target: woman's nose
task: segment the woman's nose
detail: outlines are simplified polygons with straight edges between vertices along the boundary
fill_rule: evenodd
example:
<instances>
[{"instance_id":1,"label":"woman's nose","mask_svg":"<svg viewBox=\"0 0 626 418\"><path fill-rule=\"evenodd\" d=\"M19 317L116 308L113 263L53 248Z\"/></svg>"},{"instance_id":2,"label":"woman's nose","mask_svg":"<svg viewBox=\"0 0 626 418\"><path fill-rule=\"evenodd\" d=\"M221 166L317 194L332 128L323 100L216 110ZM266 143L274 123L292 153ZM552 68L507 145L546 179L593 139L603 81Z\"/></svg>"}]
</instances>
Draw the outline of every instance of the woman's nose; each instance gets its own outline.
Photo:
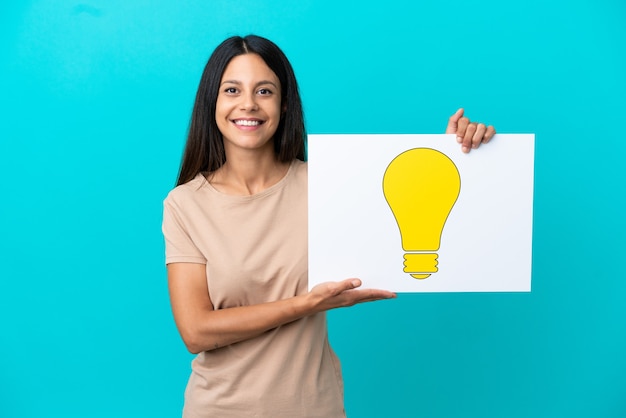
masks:
<instances>
[{"instance_id":1,"label":"woman's nose","mask_svg":"<svg viewBox=\"0 0 626 418\"><path fill-rule=\"evenodd\" d=\"M244 110L250 111L254 110L258 110L258 106L256 100L256 96L253 94L244 94L243 96L242 94L241 109Z\"/></svg>"}]
</instances>

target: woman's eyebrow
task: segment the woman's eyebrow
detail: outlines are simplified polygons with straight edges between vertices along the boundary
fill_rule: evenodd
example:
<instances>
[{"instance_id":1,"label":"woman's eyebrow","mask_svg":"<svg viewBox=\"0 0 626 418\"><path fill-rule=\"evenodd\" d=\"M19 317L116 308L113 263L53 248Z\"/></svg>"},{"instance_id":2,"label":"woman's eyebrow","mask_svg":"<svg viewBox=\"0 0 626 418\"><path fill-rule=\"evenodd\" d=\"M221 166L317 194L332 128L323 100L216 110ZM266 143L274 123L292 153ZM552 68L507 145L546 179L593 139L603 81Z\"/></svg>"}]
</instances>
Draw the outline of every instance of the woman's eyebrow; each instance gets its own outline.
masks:
<instances>
[{"instance_id":1,"label":"woman's eyebrow","mask_svg":"<svg viewBox=\"0 0 626 418\"><path fill-rule=\"evenodd\" d=\"M275 87L275 88L279 88L278 87L273 81L267 80L261 80L254 85L257 86L267 84L269 84ZM221 85L228 84L242 85L242 82L238 80L225 80L223 81L222 81Z\"/></svg>"}]
</instances>

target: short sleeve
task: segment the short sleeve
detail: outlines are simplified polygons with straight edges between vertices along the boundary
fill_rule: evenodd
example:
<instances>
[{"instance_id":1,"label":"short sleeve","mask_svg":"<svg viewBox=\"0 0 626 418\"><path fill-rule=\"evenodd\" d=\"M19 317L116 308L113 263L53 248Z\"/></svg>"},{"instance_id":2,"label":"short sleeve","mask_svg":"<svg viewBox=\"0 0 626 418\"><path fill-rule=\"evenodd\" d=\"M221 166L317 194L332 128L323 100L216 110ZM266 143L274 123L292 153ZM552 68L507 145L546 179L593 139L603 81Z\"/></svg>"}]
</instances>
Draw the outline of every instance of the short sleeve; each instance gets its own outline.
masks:
<instances>
[{"instance_id":1,"label":"short sleeve","mask_svg":"<svg viewBox=\"0 0 626 418\"><path fill-rule=\"evenodd\" d=\"M165 241L165 264L180 262L206 264L207 260L192 240L180 213L180 208L167 199L164 202L163 218L162 229Z\"/></svg>"}]
</instances>

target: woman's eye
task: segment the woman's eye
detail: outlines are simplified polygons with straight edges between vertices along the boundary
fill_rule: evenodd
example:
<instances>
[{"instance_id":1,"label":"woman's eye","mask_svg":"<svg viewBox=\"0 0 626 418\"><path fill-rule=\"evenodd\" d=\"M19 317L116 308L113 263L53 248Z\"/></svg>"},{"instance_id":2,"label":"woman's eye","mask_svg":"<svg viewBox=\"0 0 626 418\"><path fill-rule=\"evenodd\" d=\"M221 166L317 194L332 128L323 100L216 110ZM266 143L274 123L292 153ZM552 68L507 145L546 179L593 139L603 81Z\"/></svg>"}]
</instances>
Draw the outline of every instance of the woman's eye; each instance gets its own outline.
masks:
<instances>
[{"instance_id":1,"label":"woman's eye","mask_svg":"<svg viewBox=\"0 0 626 418\"><path fill-rule=\"evenodd\" d=\"M263 88L258 91L258 94L263 95L268 95L272 94L272 91L268 89Z\"/></svg>"},{"instance_id":2,"label":"woman's eye","mask_svg":"<svg viewBox=\"0 0 626 418\"><path fill-rule=\"evenodd\" d=\"M225 89L224 92L228 94L233 94L237 93L237 89L233 87L229 87Z\"/></svg>"}]
</instances>

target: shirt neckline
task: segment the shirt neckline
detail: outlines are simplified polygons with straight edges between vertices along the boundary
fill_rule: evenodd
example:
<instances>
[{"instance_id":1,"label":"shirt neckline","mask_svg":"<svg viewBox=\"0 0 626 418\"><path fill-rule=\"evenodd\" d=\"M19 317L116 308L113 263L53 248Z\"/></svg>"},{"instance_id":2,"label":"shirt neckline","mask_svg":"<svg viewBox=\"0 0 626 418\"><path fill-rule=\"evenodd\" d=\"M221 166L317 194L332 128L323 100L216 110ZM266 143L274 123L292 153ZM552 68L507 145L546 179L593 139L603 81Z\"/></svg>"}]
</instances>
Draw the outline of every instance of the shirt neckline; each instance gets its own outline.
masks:
<instances>
[{"instance_id":1,"label":"shirt neckline","mask_svg":"<svg viewBox=\"0 0 626 418\"><path fill-rule=\"evenodd\" d=\"M202 183L201 187L206 189L222 198L237 201L246 201L255 200L264 197L273 193L277 190L283 187L287 179L291 176L293 171L295 171L296 159L294 159L290 164L288 169L284 176L276 183L260 192L250 195L238 195L225 193L218 190L208 181L203 173L197 174L196 179L200 179Z\"/></svg>"}]
</instances>

